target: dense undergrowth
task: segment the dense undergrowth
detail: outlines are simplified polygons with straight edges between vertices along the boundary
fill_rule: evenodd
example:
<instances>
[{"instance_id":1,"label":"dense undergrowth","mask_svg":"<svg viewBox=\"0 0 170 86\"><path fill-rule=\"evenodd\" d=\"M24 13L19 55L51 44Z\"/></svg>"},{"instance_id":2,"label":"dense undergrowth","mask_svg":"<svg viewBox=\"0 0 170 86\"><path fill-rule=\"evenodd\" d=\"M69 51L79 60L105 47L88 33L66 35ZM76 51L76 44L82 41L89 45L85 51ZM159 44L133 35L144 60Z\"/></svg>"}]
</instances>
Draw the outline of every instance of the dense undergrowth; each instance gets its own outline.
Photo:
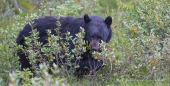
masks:
<instances>
[{"instance_id":1,"label":"dense undergrowth","mask_svg":"<svg viewBox=\"0 0 170 86\"><path fill-rule=\"evenodd\" d=\"M111 2L108 0L105 2L101 0L82 0L70 0L65 2L61 0L57 2L55 0L47 1L49 0L44 0L44 2L35 2L32 0L25 2L21 0L3 0L1 4L0 17L1 18L0 25L0 77L1 77L0 81L2 85L18 86L19 85L27 86L34 85L34 86L41 85L50 86L63 85L88 86L93 85L95 86L106 85L110 86L115 85L126 85L130 86L139 85L151 85L149 86L158 85L169 85L170 73L170 4L168 0L144 0L124 1L114 0ZM66 70L64 67L59 69L57 65L52 68L52 72L51 76L47 71L49 68L48 62L40 65L41 66L36 65L35 66L36 77L30 78L33 74L28 70L22 71L21 73L16 51L23 47L16 45L15 40L18 35L19 31L32 19L42 17L46 15L61 16L72 16L79 17L84 15L86 13L90 15L95 15L100 16L104 18L108 15L112 16L113 20L112 26L113 34L111 42L107 44L102 44L105 50L100 54L93 54L97 57L102 58L106 58L107 60L106 66L94 75L89 75L85 76L82 80L77 80L77 78L73 76L71 72ZM51 53L60 51L53 47L58 45L54 43L57 37L51 36L51 48L45 48L47 47L42 48L46 54L50 57ZM30 48L24 52L30 52L30 57L33 63L35 62L34 58L38 51ZM36 39L38 33L34 31L32 37L27 38L27 42L29 43L30 39ZM80 49L75 48L75 53L83 49L83 47ZM36 42L37 47L41 45L41 43ZM84 32L80 32L79 35L81 39L81 35ZM78 44L83 43L82 39ZM41 68L36 69L37 66ZM112 6L113 3L116 6Z\"/></svg>"}]
</instances>

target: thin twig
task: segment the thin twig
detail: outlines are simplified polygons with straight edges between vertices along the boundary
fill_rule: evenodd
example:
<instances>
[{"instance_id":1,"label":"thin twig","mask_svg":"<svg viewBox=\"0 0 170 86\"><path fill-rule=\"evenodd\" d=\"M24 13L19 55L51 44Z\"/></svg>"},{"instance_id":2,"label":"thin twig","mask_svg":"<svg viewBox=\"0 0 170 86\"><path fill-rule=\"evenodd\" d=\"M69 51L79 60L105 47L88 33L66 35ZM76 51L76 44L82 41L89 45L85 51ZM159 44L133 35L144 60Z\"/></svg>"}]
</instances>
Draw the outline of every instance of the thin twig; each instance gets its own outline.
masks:
<instances>
[{"instance_id":1,"label":"thin twig","mask_svg":"<svg viewBox=\"0 0 170 86\"><path fill-rule=\"evenodd\" d=\"M111 64L110 66L110 70L106 77L104 78L103 82L107 82L105 81L111 76L112 70L112 64L111 60L109 60Z\"/></svg>"}]
</instances>

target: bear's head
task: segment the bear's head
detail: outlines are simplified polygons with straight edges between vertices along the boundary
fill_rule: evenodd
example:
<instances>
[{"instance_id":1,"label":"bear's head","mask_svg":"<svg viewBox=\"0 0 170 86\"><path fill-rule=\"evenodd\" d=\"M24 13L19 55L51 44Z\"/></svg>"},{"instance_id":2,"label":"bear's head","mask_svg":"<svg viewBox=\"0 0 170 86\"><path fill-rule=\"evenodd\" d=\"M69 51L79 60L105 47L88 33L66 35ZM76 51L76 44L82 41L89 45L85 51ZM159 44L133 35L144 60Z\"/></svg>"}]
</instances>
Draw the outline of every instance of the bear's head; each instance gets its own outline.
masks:
<instances>
[{"instance_id":1,"label":"bear's head","mask_svg":"<svg viewBox=\"0 0 170 86\"><path fill-rule=\"evenodd\" d=\"M109 42L112 36L112 32L111 27L110 28L112 22L112 18L109 16L104 20L103 18L96 16L89 16L86 14L85 13L84 18L85 26L84 24L85 34L85 40L88 41L89 45L90 44L92 50L96 50L97 51L99 50L101 41L108 42Z\"/></svg>"}]
</instances>

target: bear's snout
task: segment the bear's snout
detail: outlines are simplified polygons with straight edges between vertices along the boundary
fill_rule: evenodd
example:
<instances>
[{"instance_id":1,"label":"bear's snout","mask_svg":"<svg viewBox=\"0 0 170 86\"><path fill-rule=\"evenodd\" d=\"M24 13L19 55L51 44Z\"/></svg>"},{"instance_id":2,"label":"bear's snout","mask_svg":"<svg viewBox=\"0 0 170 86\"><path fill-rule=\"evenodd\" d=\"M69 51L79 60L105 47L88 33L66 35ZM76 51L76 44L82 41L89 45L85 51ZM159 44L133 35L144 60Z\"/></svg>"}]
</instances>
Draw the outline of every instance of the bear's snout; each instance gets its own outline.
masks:
<instances>
[{"instance_id":1,"label":"bear's snout","mask_svg":"<svg viewBox=\"0 0 170 86\"><path fill-rule=\"evenodd\" d=\"M95 40L91 40L90 45L92 50L97 51L99 50L100 45L99 41Z\"/></svg>"}]
</instances>

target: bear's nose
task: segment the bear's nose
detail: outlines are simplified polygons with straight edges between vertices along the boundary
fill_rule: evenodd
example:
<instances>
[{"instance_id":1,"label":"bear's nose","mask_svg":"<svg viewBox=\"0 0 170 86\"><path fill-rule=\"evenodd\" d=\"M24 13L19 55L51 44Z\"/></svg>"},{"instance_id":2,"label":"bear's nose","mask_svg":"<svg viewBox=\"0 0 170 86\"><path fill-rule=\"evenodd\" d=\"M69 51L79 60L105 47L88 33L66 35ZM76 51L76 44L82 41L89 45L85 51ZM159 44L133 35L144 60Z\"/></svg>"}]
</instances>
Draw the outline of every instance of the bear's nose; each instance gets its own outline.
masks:
<instances>
[{"instance_id":1,"label":"bear's nose","mask_svg":"<svg viewBox=\"0 0 170 86\"><path fill-rule=\"evenodd\" d=\"M98 51L99 49L99 43L95 41L94 40L91 44L91 49L95 51Z\"/></svg>"},{"instance_id":2,"label":"bear's nose","mask_svg":"<svg viewBox=\"0 0 170 86\"><path fill-rule=\"evenodd\" d=\"M98 47L96 46L92 46L92 50L97 51L98 49Z\"/></svg>"}]
</instances>

